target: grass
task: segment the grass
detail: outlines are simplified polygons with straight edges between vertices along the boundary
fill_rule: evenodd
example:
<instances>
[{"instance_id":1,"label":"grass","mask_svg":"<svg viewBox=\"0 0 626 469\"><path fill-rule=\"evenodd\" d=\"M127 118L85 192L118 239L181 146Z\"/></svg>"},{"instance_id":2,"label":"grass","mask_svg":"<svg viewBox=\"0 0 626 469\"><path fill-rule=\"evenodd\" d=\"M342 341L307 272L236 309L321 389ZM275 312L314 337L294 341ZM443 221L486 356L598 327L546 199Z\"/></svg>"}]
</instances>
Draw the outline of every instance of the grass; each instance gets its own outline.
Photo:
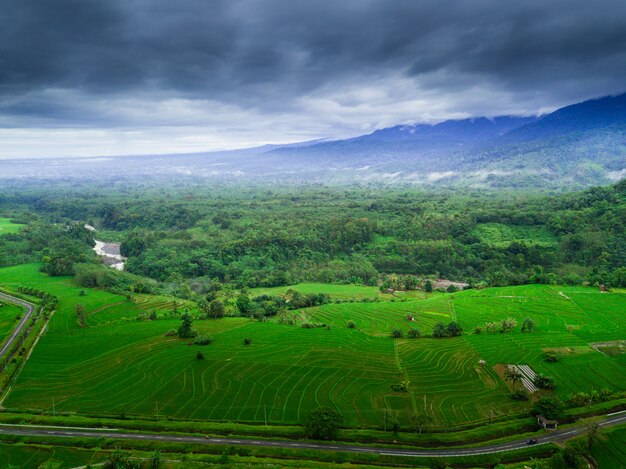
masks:
<instances>
[{"instance_id":1,"label":"grass","mask_svg":"<svg viewBox=\"0 0 626 469\"><path fill-rule=\"evenodd\" d=\"M395 417L408 429L412 413L427 413L432 419L430 426L447 427L524 412L530 404L510 401L508 387L494 371L494 365L510 363L529 364L534 370L555 377L558 395L565 399L571 392L606 387L613 391L626 391L625 355L608 356L592 349L588 344L622 338L626 329L621 313L626 306L626 294L601 294L594 289L534 285L459 292L452 295L437 294L421 300L331 304L299 311L301 316L331 327L311 329L234 317L193 322L200 333L214 336L214 344L204 347L188 345L187 341L163 334L178 326L172 298L139 295L130 303L124 297L89 289L84 297L69 278L49 278L38 272L36 264L0 269L0 283L15 287L23 283L61 296L60 306L4 405L10 409L50 411L54 397L57 412L74 412L93 415L156 417L170 418L282 424L302 423L312 409L322 405L337 408L350 428L379 428ZM397 328L407 332L411 326L429 334L437 321L446 322L456 318L467 332L462 337L451 339L390 339L390 331ZM473 335L474 326L512 316L520 323L528 315L538 324L534 333L516 332ZM566 354L558 363L543 362L543 349L572 347L577 353ZM85 306L87 327L80 328L74 311L77 302ZM137 321L138 315L156 309L159 320ZM391 385L407 382L408 392L393 391ZM337 293L353 294L352 286L335 286ZM252 337L252 346L242 344L245 337ZM345 327L348 320L355 321L355 329ZM407 313L417 318L414 322L406 321ZM196 359L197 351L202 351L205 360ZM485 367L478 365L481 359L488 361Z\"/></svg>"},{"instance_id":2,"label":"grass","mask_svg":"<svg viewBox=\"0 0 626 469\"><path fill-rule=\"evenodd\" d=\"M482 242L500 247L505 247L515 241L545 246L551 246L557 244L557 239L545 226L531 226L509 225L498 223L483 223L477 225L472 234L478 237Z\"/></svg>"},{"instance_id":3,"label":"grass","mask_svg":"<svg viewBox=\"0 0 626 469\"><path fill-rule=\"evenodd\" d=\"M16 233L25 225L13 223L12 224L11 219L7 218L1 218L0 216L0 235L4 234L15 233Z\"/></svg>"},{"instance_id":4,"label":"grass","mask_svg":"<svg viewBox=\"0 0 626 469\"><path fill-rule=\"evenodd\" d=\"M321 283L301 283L290 286L286 286L263 288L254 288L250 290L252 296L269 295L277 295L284 294L287 290L292 289L296 290L301 293L306 294L315 293L313 294L323 293L327 294L334 298L341 299L350 299L377 298L380 294L378 287L374 287L355 285L341 285Z\"/></svg>"}]
</instances>

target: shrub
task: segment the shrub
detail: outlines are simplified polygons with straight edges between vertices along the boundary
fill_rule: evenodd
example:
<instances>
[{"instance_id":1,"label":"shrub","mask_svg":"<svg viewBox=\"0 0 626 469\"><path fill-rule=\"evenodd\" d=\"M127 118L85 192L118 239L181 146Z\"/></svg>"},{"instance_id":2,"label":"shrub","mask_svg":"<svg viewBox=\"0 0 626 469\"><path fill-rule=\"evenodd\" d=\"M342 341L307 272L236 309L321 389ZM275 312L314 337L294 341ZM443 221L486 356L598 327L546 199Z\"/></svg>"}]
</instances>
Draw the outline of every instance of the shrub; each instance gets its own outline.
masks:
<instances>
[{"instance_id":1,"label":"shrub","mask_svg":"<svg viewBox=\"0 0 626 469\"><path fill-rule=\"evenodd\" d=\"M514 400L521 401L525 401L529 400L529 395L527 391L523 389L519 389L511 393L510 398Z\"/></svg>"},{"instance_id":2,"label":"shrub","mask_svg":"<svg viewBox=\"0 0 626 469\"><path fill-rule=\"evenodd\" d=\"M251 344L252 343L252 339L248 337L244 338L243 342L246 346Z\"/></svg>"},{"instance_id":3,"label":"shrub","mask_svg":"<svg viewBox=\"0 0 626 469\"><path fill-rule=\"evenodd\" d=\"M208 345L212 343L213 341L213 337L211 336L198 336L194 339L193 344L196 345Z\"/></svg>"},{"instance_id":4,"label":"shrub","mask_svg":"<svg viewBox=\"0 0 626 469\"><path fill-rule=\"evenodd\" d=\"M202 352L198 351L196 355L196 358L199 360L204 360L204 356Z\"/></svg>"},{"instance_id":5,"label":"shrub","mask_svg":"<svg viewBox=\"0 0 626 469\"><path fill-rule=\"evenodd\" d=\"M550 397L542 397L533 405L532 410L533 415L542 415L549 419L553 419L557 418L560 414L562 409L562 403L558 399Z\"/></svg>"},{"instance_id":6,"label":"shrub","mask_svg":"<svg viewBox=\"0 0 626 469\"><path fill-rule=\"evenodd\" d=\"M282 313L278 315L278 320L279 324L294 325L295 325L297 321L297 317L296 316L292 314L288 314L285 312Z\"/></svg>"},{"instance_id":7,"label":"shrub","mask_svg":"<svg viewBox=\"0 0 626 469\"><path fill-rule=\"evenodd\" d=\"M407 335L409 339L410 338L412 339L421 337L421 333L418 329L412 328L408 331Z\"/></svg>"},{"instance_id":8,"label":"shrub","mask_svg":"<svg viewBox=\"0 0 626 469\"><path fill-rule=\"evenodd\" d=\"M605 388L598 390L592 389L591 393L583 392L573 392L568 400L568 404L573 407L578 407L587 406L595 403L602 402L609 400L611 394L609 390Z\"/></svg>"},{"instance_id":9,"label":"shrub","mask_svg":"<svg viewBox=\"0 0 626 469\"><path fill-rule=\"evenodd\" d=\"M555 389L556 385L553 378L541 374L537 374L534 379L533 382L536 386L542 389L546 389L550 390Z\"/></svg>"},{"instance_id":10,"label":"shrub","mask_svg":"<svg viewBox=\"0 0 626 469\"><path fill-rule=\"evenodd\" d=\"M447 326L447 328L448 336L453 337L459 336L462 334L463 330L459 323L456 321L451 321Z\"/></svg>"},{"instance_id":11,"label":"shrub","mask_svg":"<svg viewBox=\"0 0 626 469\"><path fill-rule=\"evenodd\" d=\"M511 317L502 320L500 324L501 326L501 332L505 333L508 330L512 332L513 330L517 325L517 320Z\"/></svg>"},{"instance_id":12,"label":"shrub","mask_svg":"<svg viewBox=\"0 0 626 469\"><path fill-rule=\"evenodd\" d=\"M311 329L315 328L326 327L326 325L322 323L319 323L307 321L303 321L301 324L301 327L307 329Z\"/></svg>"},{"instance_id":13,"label":"shrub","mask_svg":"<svg viewBox=\"0 0 626 469\"><path fill-rule=\"evenodd\" d=\"M401 383L399 384L391 384L390 387L392 391L401 392L406 392L407 390L407 388L405 384Z\"/></svg>"},{"instance_id":14,"label":"shrub","mask_svg":"<svg viewBox=\"0 0 626 469\"><path fill-rule=\"evenodd\" d=\"M219 300L214 300L210 302L209 307L208 316L211 318L216 319L224 317L225 312L225 308L223 303Z\"/></svg>"},{"instance_id":15,"label":"shrub","mask_svg":"<svg viewBox=\"0 0 626 469\"><path fill-rule=\"evenodd\" d=\"M356 325L354 321L350 320L348 320L346 324L346 327L350 329L352 329L356 328Z\"/></svg>"},{"instance_id":16,"label":"shrub","mask_svg":"<svg viewBox=\"0 0 626 469\"><path fill-rule=\"evenodd\" d=\"M391 333L391 337L395 339L398 339L403 337L403 332L399 329L394 329Z\"/></svg>"},{"instance_id":17,"label":"shrub","mask_svg":"<svg viewBox=\"0 0 626 469\"><path fill-rule=\"evenodd\" d=\"M535 328L535 324L534 320L529 317L526 317L523 321L521 329L522 332L532 332Z\"/></svg>"},{"instance_id":18,"label":"shrub","mask_svg":"<svg viewBox=\"0 0 626 469\"><path fill-rule=\"evenodd\" d=\"M447 326L439 322L435 326L433 330L433 337L437 338L454 337L462 335L463 329L457 321L451 321Z\"/></svg>"},{"instance_id":19,"label":"shrub","mask_svg":"<svg viewBox=\"0 0 626 469\"><path fill-rule=\"evenodd\" d=\"M336 410L329 408L320 408L310 414L305 424L305 433L307 437L318 439L331 439L336 436L338 428L342 421L340 414Z\"/></svg>"},{"instance_id":20,"label":"shrub","mask_svg":"<svg viewBox=\"0 0 626 469\"><path fill-rule=\"evenodd\" d=\"M447 336L447 332L445 327L442 323L438 322L435 326L432 333L433 337L438 338L448 337Z\"/></svg>"},{"instance_id":21,"label":"shrub","mask_svg":"<svg viewBox=\"0 0 626 469\"><path fill-rule=\"evenodd\" d=\"M544 352L544 361L549 362L558 362L560 359L560 355L555 352L551 351L546 351L548 352Z\"/></svg>"},{"instance_id":22,"label":"shrub","mask_svg":"<svg viewBox=\"0 0 626 469\"><path fill-rule=\"evenodd\" d=\"M197 333L192 327L192 319L190 314L186 312L181 317L181 323L178 329L177 333L180 338L189 338L196 337Z\"/></svg>"},{"instance_id":23,"label":"shrub","mask_svg":"<svg viewBox=\"0 0 626 469\"><path fill-rule=\"evenodd\" d=\"M591 405L592 401L591 396L585 392L575 392L569 397L568 404L574 407L579 407Z\"/></svg>"},{"instance_id":24,"label":"shrub","mask_svg":"<svg viewBox=\"0 0 626 469\"><path fill-rule=\"evenodd\" d=\"M177 331L174 329L169 329L165 334L165 336L175 336L177 335Z\"/></svg>"},{"instance_id":25,"label":"shrub","mask_svg":"<svg viewBox=\"0 0 626 469\"><path fill-rule=\"evenodd\" d=\"M131 469L140 468L142 463L139 459L134 458L130 452L117 449L111 453L107 461L105 461L104 466L106 468L127 468Z\"/></svg>"},{"instance_id":26,"label":"shrub","mask_svg":"<svg viewBox=\"0 0 626 469\"><path fill-rule=\"evenodd\" d=\"M477 326L474 331L475 334L481 334L483 330L484 329L480 326Z\"/></svg>"}]
</instances>

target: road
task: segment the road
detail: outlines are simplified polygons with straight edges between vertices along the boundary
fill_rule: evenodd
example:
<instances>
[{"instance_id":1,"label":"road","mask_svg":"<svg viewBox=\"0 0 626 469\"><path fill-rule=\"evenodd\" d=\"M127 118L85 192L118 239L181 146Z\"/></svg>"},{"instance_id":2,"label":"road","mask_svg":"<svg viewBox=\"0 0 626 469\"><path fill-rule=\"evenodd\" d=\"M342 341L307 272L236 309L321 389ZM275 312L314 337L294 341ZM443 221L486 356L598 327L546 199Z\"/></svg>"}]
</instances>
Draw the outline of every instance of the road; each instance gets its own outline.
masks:
<instances>
[{"instance_id":1,"label":"road","mask_svg":"<svg viewBox=\"0 0 626 469\"><path fill-rule=\"evenodd\" d=\"M202 437L168 434L144 433L131 433L108 429L15 425L0 424L0 434L14 435L74 438L92 437L97 438L108 438L130 440L204 444L213 445L238 445L292 449L342 451L385 455L415 457L450 457L489 454L514 450L528 447L526 440L469 448L421 450L401 449L390 447L360 446L337 444L329 444L301 441L246 439L228 438L206 438ZM534 446L565 440L585 433L586 428L582 425L556 431L537 437L538 443ZM606 415L599 425L606 427L626 423L626 411Z\"/></svg>"},{"instance_id":2,"label":"road","mask_svg":"<svg viewBox=\"0 0 626 469\"><path fill-rule=\"evenodd\" d=\"M4 345L0 350L0 363L4 358L5 354L10 351L14 343L19 337L35 310L35 306L28 302L2 293L0 293L0 300L18 305L27 308L27 313L23 316L18 325L13 331L11 335Z\"/></svg>"}]
</instances>

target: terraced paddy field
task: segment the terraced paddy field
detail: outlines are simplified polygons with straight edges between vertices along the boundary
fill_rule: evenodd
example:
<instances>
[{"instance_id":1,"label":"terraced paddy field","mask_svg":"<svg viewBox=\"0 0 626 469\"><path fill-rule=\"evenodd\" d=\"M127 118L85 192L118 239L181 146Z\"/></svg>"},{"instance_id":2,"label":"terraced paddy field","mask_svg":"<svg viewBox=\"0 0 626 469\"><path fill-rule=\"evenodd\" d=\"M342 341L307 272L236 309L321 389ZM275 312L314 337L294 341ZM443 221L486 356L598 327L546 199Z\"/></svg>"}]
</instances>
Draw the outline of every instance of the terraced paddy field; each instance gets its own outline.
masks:
<instances>
[{"instance_id":1,"label":"terraced paddy field","mask_svg":"<svg viewBox=\"0 0 626 469\"><path fill-rule=\"evenodd\" d=\"M386 416L407 426L413 413L427 412L435 425L447 426L525 411L530 404L510 400L508 386L493 369L497 364L525 364L556 379L558 396L567 397L570 393L606 387L613 391L626 391L626 364L622 354L608 355L591 348L597 342L626 338L626 294L600 293L595 289L535 285L433 295L427 298L368 303L331 304L299 311L302 317L331 327L311 329L234 317L193 322L200 333L213 335L214 343L203 348L164 334L180 324L173 312L191 305L171 298L139 295L133 300L92 289L83 297L70 278L49 278L39 273L36 265L0 269L0 286L29 285L61 296L60 307L5 402L7 409L51 410L53 397L57 411L110 415L158 415L178 418L283 423L299 423L315 406L335 406L350 426L380 426ZM416 328L429 335L437 322L445 323L457 319L466 331L462 337L447 339L391 339L390 330ZM492 333L472 334L477 325L514 316L520 325L527 315L538 324L534 333ZM556 349L566 351L558 363L543 362L543 350ZM85 327L80 327L75 310L75 304L85 305ZM157 310L157 321L137 320L141 313ZM407 393L391 389L401 383L407 384ZM355 329L345 327L348 320L355 321ZM252 338L252 345L243 345L244 338ZM199 350L205 355L202 361L195 357Z\"/></svg>"}]
</instances>

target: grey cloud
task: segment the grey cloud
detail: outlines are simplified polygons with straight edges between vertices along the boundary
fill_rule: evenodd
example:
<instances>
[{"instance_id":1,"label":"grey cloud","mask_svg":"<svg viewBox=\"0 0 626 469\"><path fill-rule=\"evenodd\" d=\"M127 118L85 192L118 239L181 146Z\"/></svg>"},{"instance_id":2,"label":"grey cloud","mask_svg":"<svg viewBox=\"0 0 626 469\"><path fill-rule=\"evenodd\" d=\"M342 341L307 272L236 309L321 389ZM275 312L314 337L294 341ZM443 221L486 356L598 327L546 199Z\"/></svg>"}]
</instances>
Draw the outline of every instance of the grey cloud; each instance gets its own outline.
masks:
<instances>
[{"instance_id":1,"label":"grey cloud","mask_svg":"<svg viewBox=\"0 0 626 469\"><path fill-rule=\"evenodd\" d=\"M511 95L506 110L528 112L529 108L548 108L595 96L623 91L626 72L626 3L622 0L526 0L520 3L497 0L450 1L416 0L188 0L173 2L169 0L0 0L0 126L13 119L19 127L52 122L109 126L137 124L121 114L116 121L114 108L102 115L106 103L133 98L137 93L147 100L179 99L218 102L228 106L254 110L256 116L298 111L299 101L314 98L331 100L347 91L374 83L392 97L396 94L394 79L410 80L415 98L434 102L433 94L441 95L448 113L476 114L488 106L473 106L467 98L473 88L481 87L480 99L491 100ZM364 116L361 128L373 123L372 116Z\"/></svg>"}]
</instances>

